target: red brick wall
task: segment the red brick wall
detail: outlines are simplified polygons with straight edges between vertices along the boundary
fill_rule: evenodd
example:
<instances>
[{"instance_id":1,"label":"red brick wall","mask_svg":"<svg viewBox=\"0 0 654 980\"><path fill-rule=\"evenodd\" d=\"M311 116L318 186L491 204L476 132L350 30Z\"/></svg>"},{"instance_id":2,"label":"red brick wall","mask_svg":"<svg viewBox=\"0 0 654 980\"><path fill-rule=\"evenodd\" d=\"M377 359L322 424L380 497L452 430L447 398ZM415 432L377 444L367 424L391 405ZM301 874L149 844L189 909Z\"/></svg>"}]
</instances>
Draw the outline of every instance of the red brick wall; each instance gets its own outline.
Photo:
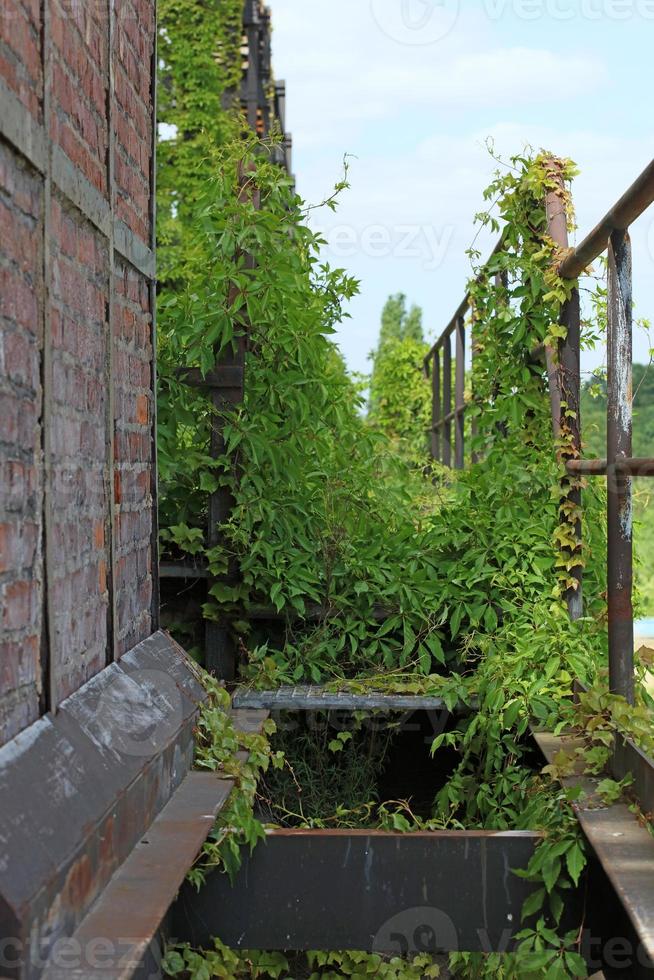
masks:
<instances>
[{"instance_id":1,"label":"red brick wall","mask_svg":"<svg viewBox=\"0 0 654 980\"><path fill-rule=\"evenodd\" d=\"M41 22L41 0L2 0L0 7L0 175L0 623L0 745L152 632L152 438L153 408L152 293L147 248L151 243L150 179L153 136L150 69L154 36L154 0L48 0L47 17ZM7 99L13 97L12 112L21 136L11 129ZM49 137L60 154L38 153ZM111 62L109 7L115 10ZM50 78L48 98L44 98L44 78ZM128 243L133 233L140 252ZM110 100L110 63L114 82Z\"/></svg>"},{"instance_id":2,"label":"red brick wall","mask_svg":"<svg viewBox=\"0 0 654 980\"><path fill-rule=\"evenodd\" d=\"M39 649L42 624L41 605L43 567L41 552L41 517L43 505L39 419L41 410L40 355L40 323L37 297L42 285L42 183L26 164L0 140L0 354L0 741L3 732L16 732L38 716L41 681Z\"/></svg>"},{"instance_id":3,"label":"red brick wall","mask_svg":"<svg viewBox=\"0 0 654 980\"><path fill-rule=\"evenodd\" d=\"M115 273L114 338L114 355L116 372L115 405L115 456L114 479L116 510L116 633L119 656L151 633L150 603L152 598L151 554L152 500L151 490L152 472L151 446L153 411L153 396L150 292L143 276L124 262L117 262Z\"/></svg>"}]
</instances>

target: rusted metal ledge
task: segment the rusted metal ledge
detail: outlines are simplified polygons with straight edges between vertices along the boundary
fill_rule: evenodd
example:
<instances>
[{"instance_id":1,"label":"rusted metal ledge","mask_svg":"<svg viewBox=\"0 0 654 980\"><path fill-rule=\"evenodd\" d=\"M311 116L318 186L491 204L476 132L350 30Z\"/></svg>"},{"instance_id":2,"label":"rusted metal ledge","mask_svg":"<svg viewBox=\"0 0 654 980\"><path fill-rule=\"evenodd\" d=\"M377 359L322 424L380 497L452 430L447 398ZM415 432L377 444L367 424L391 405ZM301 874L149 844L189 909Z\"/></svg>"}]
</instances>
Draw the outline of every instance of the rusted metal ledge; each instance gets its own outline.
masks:
<instances>
[{"instance_id":1,"label":"rusted metal ledge","mask_svg":"<svg viewBox=\"0 0 654 980\"><path fill-rule=\"evenodd\" d=\"M643 812L651 818L654 817L654 761L631 740L622 736L617 736L611 766L614 778L621 780L630 773L634 781L630 786L630 792L636 797Z\"/></svg>"},{"instance_id":2,"label":"rusted metal ledge","mask_svg":"<svg viewBox=\"0 0 654 980\"><path fill-rule=\"evenodd\" d=\"M624 803L605 806L598 795L597 785L601 777L593 778L578 774L562 780L565 786L582 788L583 795L573 806L585 835L605 872L633 927L641 945L639 952L642 966L649 970L654 969L654 922L651 911L654 907L654 840L646 827L641 826L634 815ZM561 751L571 751L581 744L580 740L548 733L536 733L534 738L549 763ZM636 972L624 975L636 976Z\"/></svg>"},{"instance_id":3,"label":"rusted metal ledge","mask_svg":"<svg viewBox=\"0 0 654 980\"><path fill-rule=\"evenodd\" d=\"M15 939L16 969L1 972L32 978L56 947L72 935L112 877L180 785L192 765L193 735L198 706L206 696L181 648L168 635L158 632L100 673L62 703L56 715L46 715L0 749L0 839L3 845L0 863L0 936Z\"/></svg>"},{"instance_id":4,"label":"rusted metal ledge","mask_svg":"<svg viewBox=\"0 0 654 980\"><path fill-rule=\"evenodd\" d=\"M212 872L200 893L185 885L173 910L171 935L194 946L209 947L215 935L232 948L280 950L347 949L406 955L420 951L506 951L512 947L512 936L519 930L522 905L537 886L511 873L527 865L541 836L530 832L441 831L400 834L369 830L353 831L272 830L251 855L243 854L243 864L233 888L227 876Z\"/></svg>"},{"instance_id":5,"label":"rusted metal ledge","mask_svg":"<svg viewBox=\"0 0 654 980\"><path fill-rule=\"evenodd\" d=\"M607 249L610 237L615 232L624 232L654 201L654 159L625 193L590 233L562 262L559 267L559 273L563 278L574 279L581 275L587 267Z\"/></svg>"},{"instance_id":6,"label":"rusted metal ledge","mask_svg":"<svg viewBox=\"0 0 654 980\"><path fill-rule=\"evenodd\" d=\"M158 933L188 871L193 865L233 787L233 781L221 778L216 773L195 771L188 774L172 797L114 875L71 939L54 945L42 980L123 980L142 975L141 965L148 956L157 963L161 959ZM268 715L267 711L232 711L232 719L237 730L248 733L260 732ZM236 757L247 762L248 752L238 752Z\"/></svg>"},{"instance_id":7,"label":"rusted metal ledge","mask_svg":"<svg viewBox=\"0 0 654 980\"><path fill-rule=\"evenodd\" d=\"M113 877L70 941L55 946L42 980L88 980L94 976L105 980L128 980L139 968L189 869L196 859L232 789L232 783L218 778L215 773L191 772ZM80 952L77 961L72 953Z\"/></svg>"}]
</instances>

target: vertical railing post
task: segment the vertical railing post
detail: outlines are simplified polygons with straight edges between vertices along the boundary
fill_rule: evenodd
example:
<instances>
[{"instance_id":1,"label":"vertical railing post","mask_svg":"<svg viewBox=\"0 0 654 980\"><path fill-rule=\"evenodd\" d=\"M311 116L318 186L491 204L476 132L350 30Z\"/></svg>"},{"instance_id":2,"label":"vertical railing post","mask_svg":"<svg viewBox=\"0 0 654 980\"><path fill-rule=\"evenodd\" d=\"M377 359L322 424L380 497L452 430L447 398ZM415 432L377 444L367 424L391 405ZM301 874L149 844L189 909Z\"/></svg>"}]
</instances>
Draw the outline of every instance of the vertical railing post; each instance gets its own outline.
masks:
<instances>
[{"instance_id":1,"label":"vertical railing post","mask_svg":"<svg viewBox=\"0 0 654 980\"><path fill-rule=\"evenodd\" d=\"M440 370L440 355L438 349L435 349L433 354L432 369L432 417L431 440L432 457L439 462L442 462L441 451L441 431L440 427L441 419L441 393Z\"/></svg>"},{"instance_id":2,"label":"vertical railing post","mask_svg":"<svg viewBox=\"0 0 654 980\"><path fill-rule=\"evenodd\" d=\"M465 450L464 441L465 395L465 319L462 315L457 320L455 331L455 407L456 411L455 422L455 468L461 471L464 467L464 454Z\"/></svg>"},{"instance_id":3,"label":"vertical railing post","mask_svg":"<svg viewBox=\"0 0 654 980\"><path fill-rule=\"evenodd\" d=\"M451 467L452 461L452 428L451 424L452 402L452 360L451 339L449 333L443 340L443 380L442 384L443 402L442 414L443 422L442 432L443 438L443 446L442 461L445 466Z\"/></svg>"},{"instance_id":4,"label":"vertical railing post","mask_svg":"<svg viewBox=\"0 0 654 980\"><path fill-rule=\"evenodd\" d=\"M550 349L546 350L547 369L549 380L553 433L556 440L567 435L567 441L562 444L560 460L564 463L581 455L580 417L581 386L580 367L580 315L579 292L575 286L570 298L561 309L560 323L566 327L566 337L559 345L557 355ZM548 193L546 202L548 233L562 251L568 248L568 221L564 183L559 162L553 161L552 175L559 186ZM581 493L578 480L565 475L562 481L562 521L568 522L572 514L575 524L575 546L567 551L570 557L580 557L582 548ZM582 567L580 563L571 570L571 575L577 584L566 591L566 600L570 618L576 620L583 616L583 596Z\"/></svg>"},{"instance_id":5,"label":"vertical railing post","mask_svg":"<svg viewBox=\"0 0 654 980\"><path fill-rule=\"evenodd\" d=\"M627 232L617 231L611 235L608 254L608 298L607 375L608 401L607 425L608 543L608 625L610 690L634 703L634 637L632 595L633 580L632 509L632 477L616 468L617 461L632 456L632 263L630 238Z\"/></svg>"},{"instance_id":6,"label":"vertical railing post","mask_svg":"<svg viewBox=\"0 0 654 980\"><path fill-rule=\"evenodd\" d=\"M475 381L475 362L477 354L476 323L476 313L474 307L471 302L471 318L470 335L471 357L470 384L471 389L470 400L475 413L473 416L471 424L471 438L474 446L479 432L479 426L476 413L477 407ZM471 460L472 466L478 462L480 457L477 451L473 450L471 454Z\"/></svg>"},{"instance_id":7,"label":"vertical railing post","mask_svg":"<svg viewBox=\"0 0 654 980\"><path fill-rule=\"evenodd\" d=\"M260 27L257 0L246 0L244 12L244 28L247 40L248 53L247 70L244 81L243 101L246 112L248 126L253 132L258 133L260 70L259 58L260 54L259 41L260 35Z\"/></svg>"}]
</instances>

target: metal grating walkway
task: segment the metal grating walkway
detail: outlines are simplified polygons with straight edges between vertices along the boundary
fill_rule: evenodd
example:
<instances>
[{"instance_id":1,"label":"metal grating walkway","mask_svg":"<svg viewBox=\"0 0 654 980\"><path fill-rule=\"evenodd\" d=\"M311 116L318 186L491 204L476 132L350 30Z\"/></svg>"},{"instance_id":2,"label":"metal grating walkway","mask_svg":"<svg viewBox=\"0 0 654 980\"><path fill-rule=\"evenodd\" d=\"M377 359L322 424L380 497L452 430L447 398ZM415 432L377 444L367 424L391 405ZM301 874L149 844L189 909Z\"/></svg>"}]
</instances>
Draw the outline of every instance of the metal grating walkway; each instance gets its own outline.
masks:
<instances>
[{"instance_id":1,"label":"metal grating walkway","mask_svg":"<svg viewBox=\"0 0 654 980\"><path fill-rule=\"evenodd\" d=\"M321 686L309 685L299 685L279 688L275 690L259 691L246 688L236 688L233 697L233 708L238 709L256 709L301 711L347 710L386 711L447 710L443 699L435 696L389 695L378 693L355 694L347 691L330 691Z\"/></svg>"}]
</instances>

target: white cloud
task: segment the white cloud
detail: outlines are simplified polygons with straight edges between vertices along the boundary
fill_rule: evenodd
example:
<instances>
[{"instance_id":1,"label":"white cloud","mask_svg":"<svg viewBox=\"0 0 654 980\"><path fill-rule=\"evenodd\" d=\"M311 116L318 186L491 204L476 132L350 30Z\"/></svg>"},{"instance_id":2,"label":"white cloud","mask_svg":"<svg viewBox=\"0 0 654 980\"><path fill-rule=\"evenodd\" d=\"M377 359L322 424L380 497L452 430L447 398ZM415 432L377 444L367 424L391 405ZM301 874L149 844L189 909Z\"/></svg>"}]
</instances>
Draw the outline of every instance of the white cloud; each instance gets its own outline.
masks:
<instances>
[{"instance_id":1,"label":"white cloud","mask_svg":"<svg viewBox=\"0 0 654 980\"><path fill-rule=\"evenodd\" d=\"M402 63L392 67L376 65L361 77L367 88L385 93L387 110L397 111L409 101L427 105L478 108L483 105L493 105L510 99L514 106L556 99L580 85L595 87L604 81L605 72L601 63L591 57L561 55L552 51L530 48L516 47L495 49L457 57L448 62L414 66Z\"/></svg>"},{"instance_id":2,"label":"white cloud","mask_svg":"<svg viewBox=\"0 0 654 980\"><path fill-rule=\"evenodd\" d=\"M296 149L295 168L300 192L312 203L323 198L338 177L344 151L356 154L351 171L352 189L344 195L338 214L324 219L326 230L340 229L340 246L331 257L362 279L362 296L351 304L352 318L338 335L351 367L365 371L365 355L375 344L380 308L389 292L401 289L425 307L427 325L435 332L446 322L463 294L469 266L465 251L474 236L473 217L484 205L482 193L495 167L484 145L490 135L504 156L521 151L526 143L574 158L583 170L574 191L581 228L586 233L649 161L652 142L635 129L630 139L620 129L620 116L612 116L610 127L601 106L607 106L619 80L609 73L598 48L588 48L586 23L560 46L544 22L511 28L508 21L485 18L476 3L465 6L454 30L433 45L417 46L396 43L374 25L370 0L272 0L275 68L288 84L288 113ZM652 297L652 257L647 246L648 227L634 229L636 288L643 313ZM492 245L487 235L477 241L482 253ZM408 246L407 228L414 227L414 237Z\"/></svg>"}]
</instances>

